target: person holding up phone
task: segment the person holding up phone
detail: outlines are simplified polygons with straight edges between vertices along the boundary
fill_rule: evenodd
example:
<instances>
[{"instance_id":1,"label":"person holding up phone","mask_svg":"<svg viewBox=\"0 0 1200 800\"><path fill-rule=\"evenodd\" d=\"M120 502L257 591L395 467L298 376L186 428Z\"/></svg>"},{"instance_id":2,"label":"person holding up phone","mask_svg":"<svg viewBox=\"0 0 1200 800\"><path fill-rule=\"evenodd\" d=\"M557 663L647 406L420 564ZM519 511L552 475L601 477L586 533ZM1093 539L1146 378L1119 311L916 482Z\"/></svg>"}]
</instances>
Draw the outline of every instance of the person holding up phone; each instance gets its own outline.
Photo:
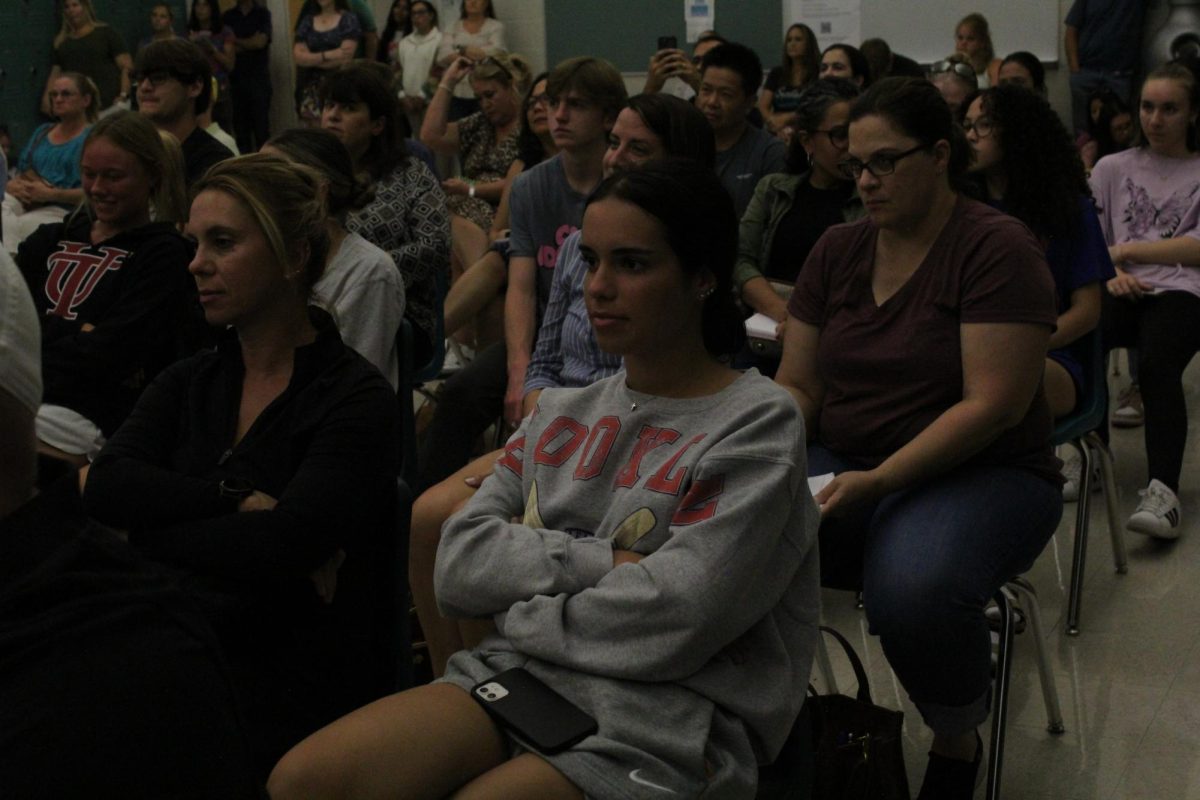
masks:
<instances>
[{"instance_id":1,"label":"person holding up phone","mask_svg":"<svg viewBox=\"0 0 1200 800\"><path fill-rule=\"evenodd\" d=\"M700 75L700 62L704 55L710 50L728 41L723 37L711 31L700 36L693 48L693 52L690 58L677 45L677 39L673 36L659 36L658 41L658 49L650 60L643 93L647 94L665 91L686 100L690 100L698 93L701 80ZM673 86L667 82L672 78L678 79Z\"/></svg>"},{"instance_id":2,"label":"person holding up phone","mask_svg":"<svg viewBox=\"0 0 1200 800\"><path fill-rule=\"evenodd\" d=\"M797 404L754 370L741 374L726 365L745 337L731 292L738 223L729 197L710 168L691 161L655 161L607 178L591 197L584 215L580 249L587 268L584 297L600 348L624 358L625 371L579 390L547 390L509 443L491 478L444 530L435 572L438 600L448 613L493 619L498 630L477 649L452 656L444 680L369 704L306 739L279 762L267 786L273 799L366 796L510 796L561 798L645 796L648 786L680 796L753 797L759 763L774 760L795 721L811 666L819 611L815 538L819 515L805 483L804 429ZM468 693L477 687L492 699L550 709L533 731L516 712L499 728ZM521 667L568 704L526 681L511 682L513 667ZM559 752L549 752L582 733L585 738ZM599 732L588 735L585 716L596 720Z\"/></svg>"}]
</instances>

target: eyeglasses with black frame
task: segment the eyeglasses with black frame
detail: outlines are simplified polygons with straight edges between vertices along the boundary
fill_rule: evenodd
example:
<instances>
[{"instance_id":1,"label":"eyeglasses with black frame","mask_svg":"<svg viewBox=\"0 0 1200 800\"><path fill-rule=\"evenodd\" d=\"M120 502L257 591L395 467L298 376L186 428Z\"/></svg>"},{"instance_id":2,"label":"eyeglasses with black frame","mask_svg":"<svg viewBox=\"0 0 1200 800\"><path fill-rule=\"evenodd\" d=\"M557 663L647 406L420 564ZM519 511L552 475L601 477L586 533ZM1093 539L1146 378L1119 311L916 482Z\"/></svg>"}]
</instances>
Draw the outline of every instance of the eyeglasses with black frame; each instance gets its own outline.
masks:
<instances>
[{"instance_id":1,"label":"eyeglasses with black frame","mask_svg":"<svg viewBox=\"0 0 1200 800\"><path fill-rule=\"evenodd\" d=\"M927 144L920 144L908 150L896 154L880 153L874 155L866 162L853 158L849 158L839 163L839 169L846 177L852 180L859 180L864 170L878 179L895 172L897 162L913 154L931 147Z\"/></svg>"},{"instance_id":2,"label":"eyeglasses with black frame","mask_svg":"<svg viewBox=\"0 0 1200 800\"><path fill-rule=\"evenodd\" d=\"M964 132L969 134L973 131L977 137L981 139L990 136L993 132L995 128L993 121L988 116L984 115L973 121L966 119L963 120L962 125Z\"/></svg>"},{"instance_id":3,"label":"eyeglasses with black frame","mask_svg":"<svg viewBox=\"0 0 1200 800\"><path fill-rule=\"evenodd\" d=\"M811 133L818 133L826 135L829 139L830 143L836 148L843 149L848 146L848 125L841 125L828 129L814 129Z\"/></svg>"}]
</instances>

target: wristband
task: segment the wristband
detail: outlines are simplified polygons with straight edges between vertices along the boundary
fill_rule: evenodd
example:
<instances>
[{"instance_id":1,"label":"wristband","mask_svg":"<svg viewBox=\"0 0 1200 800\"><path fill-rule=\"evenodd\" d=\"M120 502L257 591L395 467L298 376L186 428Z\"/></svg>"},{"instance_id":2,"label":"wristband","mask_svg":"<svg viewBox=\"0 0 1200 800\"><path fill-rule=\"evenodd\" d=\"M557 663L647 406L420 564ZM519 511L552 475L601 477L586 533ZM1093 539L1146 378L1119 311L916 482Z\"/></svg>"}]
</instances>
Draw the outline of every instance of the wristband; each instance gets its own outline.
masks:
<instances>
[{"instance_id":1,"label":"wristband","mask_svg":"<svg viewBox=\"0 0 1200 800\"><path fill-rule=\"evenodd\" d=\"M468 196L471 198L476 198L476 187L474 184L470 184L468 192Z\"/></svg>"},{"instance_id":2,"label":"wristband","mask_svg":"<svg viewBox=\"0 0 1200 800\"><path fill-rule=\"evenodd\" d=\"M240 500L253 494L254 490L253 484L248 480L236 478L228 478L221 481L218 485L218 492L221 497L237 499Z\"/></svg>"}]
</instances>

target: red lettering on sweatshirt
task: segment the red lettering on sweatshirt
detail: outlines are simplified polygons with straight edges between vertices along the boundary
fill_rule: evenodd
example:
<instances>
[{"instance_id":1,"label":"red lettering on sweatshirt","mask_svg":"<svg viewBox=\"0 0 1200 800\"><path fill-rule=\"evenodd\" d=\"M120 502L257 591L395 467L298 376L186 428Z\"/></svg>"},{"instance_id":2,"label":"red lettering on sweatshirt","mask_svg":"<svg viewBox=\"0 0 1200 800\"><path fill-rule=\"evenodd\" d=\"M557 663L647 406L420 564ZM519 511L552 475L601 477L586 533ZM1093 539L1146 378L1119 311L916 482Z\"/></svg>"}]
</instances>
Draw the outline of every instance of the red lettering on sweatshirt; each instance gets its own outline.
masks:
<instances>
[{"instance_id":1,"label":"red lettering on sweatshirt","mask_svg":"<svg viewBox=\"0 0 1200 800\"><path fill-rule=\"evenodd\" d=\"M502 455L497 460L497 464L508 469L512 472L519 478L523 477L523 454L526 437L522 436L510 441L506 446Z\"/></svg>"},{"instance_id":2,"label":"red lettering on sweatshirt","mask_svg":"<svg viewBox=\"0 0 1200 800\"><path fill-rule=\"evenodd\" d=\"M681 448L646 481L645 488L652 491L667 494L678 495L688 471L688 467L683 467L673 474L670 474L676 464L691 446L703 440L707 434L698 434L689 441Z\"/></svg>"},{"instance_id":3,"label":"red lettering on sweatshirt","mask_svg":"<svg viewBox=\"0 0 1200 800\"><path fill-rule=\"evenodd\" d=\"M639 431L637 444L627 463L619 472L614 482L614 488L632 488L640 478L640 465L645 456L652 450L660 446L672 443L680 438L680 432L670 429L665 429L646 425Z\"/></svg>"},{"instance_id":4,"label":"red lettering on sweatshirt","mask_svg":"<svg viewBox=\"0 0 1200 800\"><path fill-rule=\"evenodd\" d=\"M621 428L620 418L610 415L600 419L592 430L584 449L583 454L573 476L575 480L588 480L597 476L602 472Z\"/></svg>"},{"instance_id":5,"label":"red lettering on sweatshirt","mask_svg":"<svg viewBox=\"0 0 1200 800\"><path fill-rule=\"evenodd\" d=\"M671 521L672 525L688 525L708 520L715 515L719 499L724 487L724 474L717 477L697 480L693 483L681 501Z\"/></svg>"},{"instance_id":6,"label":"red lettering on sweatshirt","mask_svg":"<svg viewBox=\"0 0 1200 800\"><path fill-rule=\"evenodd\" d=\"M75 310L88 299L101 279L108 271L120 269L129 251L110 247L99 248L99 253L84 252L88 247L86 243L64 242L48 257L47 266L49 273L45 286L45 293L51 304L46 314L62 317L67 320L75 320L77 316Z\"/></svg>"},{"instance_id":7,"label":"red lettering on sweatshirt","mask_svg":"<svg viewBox=\"0 0 1200 800\"><path fill-rule=\"evenodd\" d=\"M560 416L551 422L537 442L534 455L535 464L559 467L568 460L583 443L588 433L588 427L568 417Z\"/></svg>"}]
</instances>

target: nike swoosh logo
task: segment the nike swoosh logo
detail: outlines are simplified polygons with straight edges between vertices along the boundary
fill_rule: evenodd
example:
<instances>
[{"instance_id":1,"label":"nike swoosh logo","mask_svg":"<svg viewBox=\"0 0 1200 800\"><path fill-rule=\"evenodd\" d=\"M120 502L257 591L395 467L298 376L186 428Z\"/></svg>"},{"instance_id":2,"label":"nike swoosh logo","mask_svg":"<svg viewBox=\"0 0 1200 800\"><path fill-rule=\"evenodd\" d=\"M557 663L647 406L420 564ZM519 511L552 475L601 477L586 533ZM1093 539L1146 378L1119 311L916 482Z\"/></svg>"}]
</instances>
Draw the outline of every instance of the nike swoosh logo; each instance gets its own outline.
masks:
<instances>
[{"instance_id":1,"label":"nike swoosh logo","mask_svg":"<svg viewBox=\"0 0 1200 800\"><path fill-rule=\"evenodd\" d=\"M674 790L654 783L639 776L641 769L635 769L629 773L630 780L638 784L672 794L678 794Z\"/></svg>"}]
</instances>

